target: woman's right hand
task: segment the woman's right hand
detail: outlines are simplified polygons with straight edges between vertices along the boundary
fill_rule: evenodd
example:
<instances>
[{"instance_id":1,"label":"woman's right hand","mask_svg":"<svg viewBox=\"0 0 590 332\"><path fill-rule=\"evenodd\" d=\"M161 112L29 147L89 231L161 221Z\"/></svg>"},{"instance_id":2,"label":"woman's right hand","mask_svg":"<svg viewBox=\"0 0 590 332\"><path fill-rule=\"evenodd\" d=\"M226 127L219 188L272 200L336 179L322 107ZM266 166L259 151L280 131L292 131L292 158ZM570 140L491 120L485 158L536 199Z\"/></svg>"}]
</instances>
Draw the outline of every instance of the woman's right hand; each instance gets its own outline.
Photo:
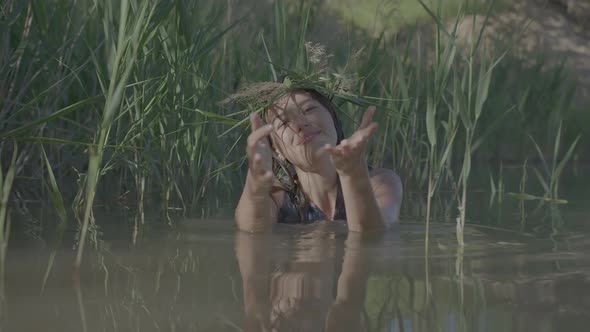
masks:
<instances>
[{"instance_id":1,"label":"woman's right hand","mask_svg":"<svg viewBox=\"0 0 590 332\"><path fill-rule=\"evenodd\" d=\"M270 147L269 136L273 129L271 124L265 126L260 116L256 113L250 114L251 130L252 130L247 140L247 154L249 169L249 173L251 182L249 187L252 193L256 195L267 195L272 190L274 175L272 171L272 152Z\"/></svg>"}]
</instances>

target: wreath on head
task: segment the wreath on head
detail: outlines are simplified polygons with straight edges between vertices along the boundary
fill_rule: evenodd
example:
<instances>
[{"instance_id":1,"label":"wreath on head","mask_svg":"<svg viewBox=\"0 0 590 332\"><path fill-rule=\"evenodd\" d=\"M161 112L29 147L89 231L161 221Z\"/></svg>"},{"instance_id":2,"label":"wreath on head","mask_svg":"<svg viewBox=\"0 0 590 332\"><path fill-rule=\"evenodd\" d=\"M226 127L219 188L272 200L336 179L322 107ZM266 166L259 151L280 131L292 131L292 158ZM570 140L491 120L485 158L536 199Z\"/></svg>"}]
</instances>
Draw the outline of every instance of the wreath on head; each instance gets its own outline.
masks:
<instances>
[{"instance_id":1,"label":"wreath on head","mask_svg":"<svg viewBox=\"0 0 590 332\"><path fill-rule=\"evenodd\" d=\"M329 70L329 59L333 56L328 54L324 45L305 42L307 70L290 70L282 67L283 75L273 81L251 82L244 83L236 92L222 101L221 105L236 103L244 106L252 112L258 112L267 108L277 99L291 91L309 89L317 91L331 100L337 99L366 107L375 103L355 92L363 79L356 73L350 74L349 71L357 65L362 49L353 53L344 69L339 73Z\"/></svg>"}]
</instances>

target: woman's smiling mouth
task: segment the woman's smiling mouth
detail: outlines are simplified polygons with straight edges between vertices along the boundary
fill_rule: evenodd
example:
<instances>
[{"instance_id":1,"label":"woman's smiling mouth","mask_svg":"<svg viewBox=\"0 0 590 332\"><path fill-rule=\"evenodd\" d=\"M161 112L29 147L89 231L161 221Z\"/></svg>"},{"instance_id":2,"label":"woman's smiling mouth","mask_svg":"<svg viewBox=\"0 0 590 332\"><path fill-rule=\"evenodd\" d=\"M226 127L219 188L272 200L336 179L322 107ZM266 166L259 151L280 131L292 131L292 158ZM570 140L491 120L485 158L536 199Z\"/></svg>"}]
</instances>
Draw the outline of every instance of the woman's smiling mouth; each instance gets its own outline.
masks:
<instances>
[{"instance_id":1,"label":"woman's smiling mouth","mask_svg":"<svg viewBox=\"0 0 590 332\"><path fill-rule=\"evenodd\" d=\"M317 131L317 132L305 134L301 139L300 138L299 145L307 144L306 143L314 139L321 131Z\"/></svg>"}]
</instances>

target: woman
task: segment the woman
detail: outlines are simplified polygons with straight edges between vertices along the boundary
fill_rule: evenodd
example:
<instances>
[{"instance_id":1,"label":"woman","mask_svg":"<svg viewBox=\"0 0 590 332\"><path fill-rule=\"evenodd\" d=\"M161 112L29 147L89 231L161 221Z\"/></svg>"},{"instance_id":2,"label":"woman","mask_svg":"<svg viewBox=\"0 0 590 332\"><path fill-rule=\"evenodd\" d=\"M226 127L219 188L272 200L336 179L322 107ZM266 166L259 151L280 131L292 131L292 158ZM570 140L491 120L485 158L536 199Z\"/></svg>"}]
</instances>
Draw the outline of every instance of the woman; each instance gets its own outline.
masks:
<instances>
[{"instance_id":1,"label":"woman","mask_svg":"<svg viewBox=\"0 0 590 332\"><path fill-rule=\"evenodd\" d=\"M235 213L238 229L252 232L269 230L275 222L296 222L307 223L319 220L345 219L350 231L370 231L379 229L396 222L403 193L400 178L391 170L380 168L370 169L365 158L366 144L378 126L372 119L376 108L370 106L363 115L361 125L348 139L344 137L335 107L329 99L313 89L296 89L288 92L273 102L265 111L262 118L254 112L250 118L252 131L247 140L247 155L249 168L244 188ZM293 181L290 186L277 174L279 169L284 170ZM273 160L278 167L273 167Z\"/></svg>"}]
</instances>

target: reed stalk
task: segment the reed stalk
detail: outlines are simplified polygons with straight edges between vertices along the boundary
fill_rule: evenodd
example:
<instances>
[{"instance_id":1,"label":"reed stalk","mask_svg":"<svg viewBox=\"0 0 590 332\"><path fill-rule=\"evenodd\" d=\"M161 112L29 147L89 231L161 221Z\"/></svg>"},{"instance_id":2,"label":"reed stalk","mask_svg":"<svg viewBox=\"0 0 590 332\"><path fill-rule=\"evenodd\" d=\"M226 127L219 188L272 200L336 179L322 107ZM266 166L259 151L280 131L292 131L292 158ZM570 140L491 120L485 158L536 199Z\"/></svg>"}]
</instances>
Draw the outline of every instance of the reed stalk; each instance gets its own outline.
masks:
<instances>
[{"instance_id":1,"label":"reed stalk","mask_svg":"<svg viewBox=\"0 0 590 332\"><path fill-rule=\"evenodd\" d=\"M4 307L4 300L5 292L4 284L5 262L8 242L10 235L10 211L8 208L8 201L10 197L15 175L15 171L18 152L17 145L13 144L13 151L11 160L7 168L5 174L0 164L0 243L0 299ZM1 151L5 149L0 149Z\"/></svg>"},{"instance_id":2,"label":"reed stalk","mask_svg":"<svg viewBox=\"0 0 590 332\"><path fill-rule=\"evenodd\" d=\"M118 36L107 35L107 51L114 56L108 60L109 76L109 83L105 98L102 119L98 128L99 133L96 146L89 147L89 164L85 187L85 206L82 225L76 258L74 264L75 269L78 270L81 264L86 235L90 221L92 208L100 175L104 151L115 117L120 109L127 82L135 63L138 51L151 31L146 29L154 12L155 5L148 2L135 2L131 5L132 0L121 0L119 4ZM117 3L116 1L105 1L105 18L103 22L105 29L109 29L115 23L109 15Z\"/></svg>"}]
</instances>

